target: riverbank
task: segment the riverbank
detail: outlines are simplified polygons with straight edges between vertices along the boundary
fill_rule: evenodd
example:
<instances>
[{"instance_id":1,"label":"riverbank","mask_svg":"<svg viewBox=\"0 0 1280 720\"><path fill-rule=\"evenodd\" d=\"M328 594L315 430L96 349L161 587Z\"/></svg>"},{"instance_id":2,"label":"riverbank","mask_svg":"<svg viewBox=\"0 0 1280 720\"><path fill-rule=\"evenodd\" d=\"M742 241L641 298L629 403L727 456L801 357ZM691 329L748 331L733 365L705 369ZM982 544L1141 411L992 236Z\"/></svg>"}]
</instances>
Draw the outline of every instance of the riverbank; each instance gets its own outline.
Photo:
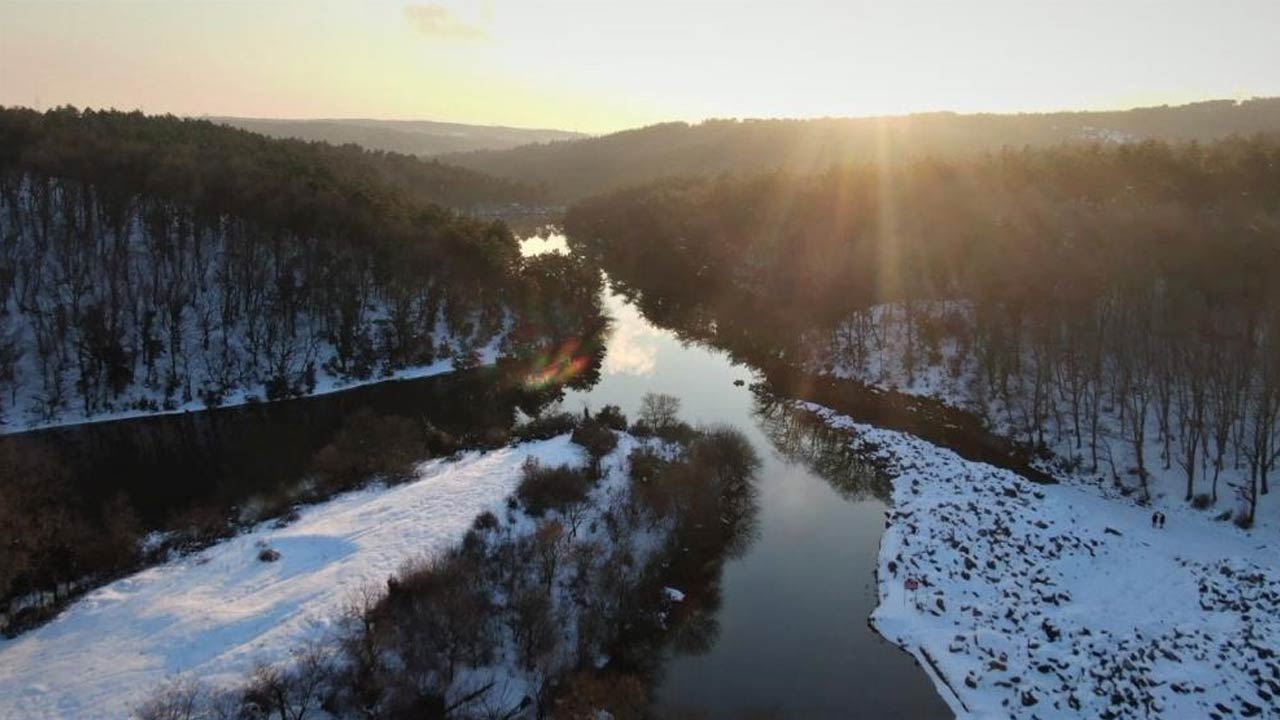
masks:
<instances>
[{"instance_id":1,"label":"riverbank","mask_svg":"<svg viewBox=\"0 0 1280 720\"><path fill-rule=\"evenodd\" d=\"M1035 484L1011 471L972 461L909 435L859 423L825 408L806 405L831 425L850 432L852 446L875 457L894 477L893 505L881 545L877 580L880 602L871 619L876 630L920 659L955 712L961 717L1223 717L1260 715L1280 699L1280 665L1272 649L1280 645L1280 576L1259 537L1191 510L1170 511L1164 528L1153 528L1149 509L1106 497L1086 487Z\"/></svg>"},{"instance_id":2,"label":"riverbank","mask_svg":"<svg viewBox=\"0 0 1280 720\"><path fill-rule=\"evenodd\" d=\"M855 379L809 372L782 361L762 363L769 391L775 395L828 408L866 424L907 433L948 449L965 459L1006 468L1038 483L1054 483L1057 479L1041 467L1042 459L1037 459L1031 449L991 430L980 416L932 397L909 394L864 383Z\"/></svg>"},{"instance_id":3,"label":"riverbank","mask_svg":"<svg viewBox=\"0 0 1280 720\"><path fill-rule=\"evenodd\" d=\"M24 424L0 419L0 436L92 424L228 409L269 402L283 402L322 396L385 383L416 380L453 372L455 368L454 360L450 358L423 365L398 369L387 374L360 380L337 377L324 372L318 372L315 386L311 391L273 401L266 400L263 388L241 388L230 391L213 406L199 399L163 406L164 399L153 393L141 393L125 405L148 405L145 409L137 407L117 411L89 414L68 410L60 414L57 419L48 421L34 421ZM491 366L497 363L499 355L498 342L496 339L479 351L477 365ZM27 412L24 405L5 408L7 415L24 416Z\"/></svg>"}]
</instances>

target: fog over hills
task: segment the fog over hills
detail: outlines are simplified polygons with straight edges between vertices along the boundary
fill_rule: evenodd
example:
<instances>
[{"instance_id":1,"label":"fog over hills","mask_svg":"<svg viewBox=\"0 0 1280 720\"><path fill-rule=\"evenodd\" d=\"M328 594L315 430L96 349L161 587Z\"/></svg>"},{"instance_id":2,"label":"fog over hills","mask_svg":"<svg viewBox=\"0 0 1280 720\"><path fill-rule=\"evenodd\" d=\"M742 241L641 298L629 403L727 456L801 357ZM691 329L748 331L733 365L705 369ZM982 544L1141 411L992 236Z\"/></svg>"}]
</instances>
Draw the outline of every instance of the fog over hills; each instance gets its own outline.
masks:
<instances>
[{"instance_id":1,"label":"fog over hills","mask_svg":"<svg viewBox=\"0 0 1280 720\"><path fill-rule=\"evenodd\" d=\"M1065 143L1110 143L1155 140L1175 142L1280 132L1280 98L1262 98L1245 101L1215 100L1184 105L1138 108L1133 110L1005 114L962 114L943 112L884 117L793 119L733 119L667 123L569 142L547 142L510 149L479 151L442 156L442 161L549 189L553 200L568 202L594 194L671 176L768 171L779 168L800 172L818 171L835 164L868 161L886 153L891 157L950 156L1030 146L1050 146Z\"/></svg>"},{"instance_id":2,"label":"fog over hills","mask_svg":"<svg viewBox=\"0 0 1280 720\"><path fill-rule=\"evenodd\" d=\"M354 143L370 149L425 156L447 153L507 149L527 144L586 138L582 133L550 129L535 129L412 120L340 119L286 119L219 117L208 117L212 121L275 137L327 142L335 144Z\"/></svg>"}]
</instances>

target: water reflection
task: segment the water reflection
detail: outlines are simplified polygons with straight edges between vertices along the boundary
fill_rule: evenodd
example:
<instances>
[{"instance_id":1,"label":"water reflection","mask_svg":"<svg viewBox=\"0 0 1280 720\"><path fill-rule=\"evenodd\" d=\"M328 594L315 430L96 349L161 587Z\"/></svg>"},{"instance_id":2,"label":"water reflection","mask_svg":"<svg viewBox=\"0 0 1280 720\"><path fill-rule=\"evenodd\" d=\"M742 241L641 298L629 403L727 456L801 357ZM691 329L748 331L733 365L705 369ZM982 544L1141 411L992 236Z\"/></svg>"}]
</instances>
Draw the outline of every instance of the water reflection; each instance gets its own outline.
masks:
<instances>
[{"instance_id":1,"label":"water reflection","mask_svg":"<svg viewBox=\"0 0 1280 720\"><path fill-rule=\"evenodd\" d=\"M760 375L725 352L690 340L698 333L680 334L651 323L647 304L643 316L614 283L604 301L613 320L614 336L640 337L653 367L644 375L610 371L617 341L608 346L599 383L586 393L568 392L564 403L569 406L615 404L633 413L645 392L665 392L681 398L681 416L694 424L728 424L743 432L762 457L752 543L740 555L716 564L664 644L662 662L653 661L657 717L741 718L750 717L843 718L852 716L929 718L951 715L912 658L874 633L866 622L877 601L874 578L888 486L884 479L847 452L837 435L748 388ZM699 331L715 331L715 322L698 315Z\"/></svg>"},{"instance_id":2,"label":"water reflection","mask_svg":"<svg viewBox=\"0 0 1280 720\"><path fill-rule=\"evenodd\" d=\"M609 347L603 362L604 373L642 376L652 375L657 365L658 345L661 333L640 318L639 313L634 306L629 304L614 309L615 315L614 329L609 338Z\"/></svg>"},{"instance_id":3,"label":"water reflection","mask_svg":"<svg viewBox=\"0 0 1280 720\"><path fill-rule=\"evenodd\" d=\"M888 504L892 491L892 478L851 448L846 434L831 428L815 414L798 408L790 401L777 398L765 391L757 393L757 403L753 413L762 431L769 439L775 449L787 460L803 464L823 479L847 501L860 501L872 499Z\"/></svg>"},{"instance_id":4,"label":"water reflection","mask_svg":"<svg viewBox=\"0 0 1280 720\"><path fill-rule=\"evenodd\" d=\"M523 256L530 257L550 253L565 254L569 252L566 239L563 235L555 233L547 229L541 234L532 234L525 237L520 241L520 251Z\"/></svg>"},{"instance_id":5,"label":"water reflection","mask_svg":"<svg viewBox=\"0 0 1280 720\"><path fill-rule=\"evenodd\" d=\"M48 445L68 467L78 498L93 505L121 492L139 514L145 529L165 527L195 508L218 518L256 498L287 496L304 480L318 451L329 443L350 419L363 412L408 419L420 431L423 449L433 455L448 454L461 447L490 446L505 442L518 413L535 414L561 397L562 388L528 388L516 380L528 376L524 367L480 369L416 380L387 382L317 397L191 413L56 428L20 435L21 442Z\"/></svg>"}]
</instances>

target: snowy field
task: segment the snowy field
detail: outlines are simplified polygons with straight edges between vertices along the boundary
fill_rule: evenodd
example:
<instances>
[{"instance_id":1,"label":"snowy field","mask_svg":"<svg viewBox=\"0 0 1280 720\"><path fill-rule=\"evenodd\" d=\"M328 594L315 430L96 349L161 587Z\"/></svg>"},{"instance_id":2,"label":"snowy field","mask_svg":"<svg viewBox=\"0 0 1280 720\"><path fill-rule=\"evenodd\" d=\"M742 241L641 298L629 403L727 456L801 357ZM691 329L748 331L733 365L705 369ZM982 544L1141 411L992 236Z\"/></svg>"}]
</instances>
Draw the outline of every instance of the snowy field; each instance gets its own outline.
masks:
<instances>
[{"instance_id":1,"label":"snowy field","mask_svg":"<svg viewBox=\"0 0 1280 720\"><path fill-rule=\"evenodd\" d=\"M914 654L932 676L941 694L960 717L1280 717L1280 582L1272 530L1247 532L1188 508L1170 507L1165 528L1152 528L1150 508L1104 496L1091 486L1036 485L1009 471L970 461L911 436L855 423L817 406L804 404L832 425L852 431L855 445L874 451L890 466L894 479L894 505L880 549L878 577L880 601L871 622L884 636Z\"/></svg>"},{"instance_id":2,"label":"snowy field","mask_svg":"<svg viewBox=\"0 0 1280 720\"><path fill-rule=\"evenodd\" d=\"M457 543L480 512L498 510L520 481L522 465L530 455L545 464L581 464L582 452L565 436L484 453L470 453L455 461L431 461L419 467L416 481L388 488L370 487L303 510L298 521L279 529L269 523L200 552L142 572L93 591L47 625L10 641L0 641L0 718L122 718L164 680L183 673L214 684L236 682L257 662L277 662L310 639L323 637L363 587L385 588L385 581L406 561L441 551ZM281 553L277 562L260 562L257 555L265 545Z\"/></svg>"}]
</instances>

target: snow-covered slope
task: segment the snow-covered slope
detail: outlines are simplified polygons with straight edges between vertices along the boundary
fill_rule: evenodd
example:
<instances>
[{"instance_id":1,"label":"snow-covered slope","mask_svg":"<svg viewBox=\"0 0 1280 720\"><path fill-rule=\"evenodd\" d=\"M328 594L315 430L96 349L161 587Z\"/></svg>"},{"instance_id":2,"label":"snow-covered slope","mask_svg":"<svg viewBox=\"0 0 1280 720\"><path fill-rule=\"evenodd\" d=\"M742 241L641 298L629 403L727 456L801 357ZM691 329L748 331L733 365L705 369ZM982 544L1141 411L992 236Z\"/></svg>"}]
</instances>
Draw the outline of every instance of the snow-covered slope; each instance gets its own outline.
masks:
<instances>
[{"instance_id":1,"label":"snow-covered slope","mask_svg":"<svg viewBox=\"0 0 1280 720\"><path fill-rule=\"evenodd\" d=\"M194 400L177 404L167 409L127 409L91 414L69 409L53 421L34 420L23 423L0 422L0 435L92 422L100 422L205 411L210 408L202 401ZM454 371L454 362L450 357L425 365L397 369L384 376L360 380L338 377L325 372L318 372L316 387L305 397L313 397L386 382L422 379ZM228 393L217 407L221 408L236 407L262 400L262 394L258 388L249 389L241 388ZM479 350L478 359L480 365L494 365L499 357L500 337ZM149 400L159 407L163 399L159 394L139 389L134 397ZM24 413L21 408L11 413L16 417L22 417Z\"/></svg>"},{"instance_id":2,"label":"snow-covered slope","mask_svg":"<svg viewBox=\"0 0 1280 720\"><path fill-rule=\"evenodd\" d=\"M1275 559L1272 530L1247 532L1188 508L1169 508L1164 529L1152 528L1151 509L1102 495L1088 487L1036 485L1008 471L973 462L908 435L861 425L810 404L830 424L852 430L855 444L878 453L894 470L894 507L881 545L878 576L880 603L871 620L879 632L918 657L958 715L973 717L1275 717L1280 710L1280 576Z\"/></svg>"},{"instance_id":3,"label":"snow-covered slope","mask_svg":"<svg viewBox=\"0 0 1280 720\"><path fill-rule=\"evenodd\" d=\"M299 521L279 529L269 523L208 549L107 585L86 596L48 625L10 641L0 641L0 718L122 718L167 677L186 672L210 683L235 682L257 661L276 662L310 638L321 637L362 587L380 587L406 560L441 551L458 542L479 512L497 509L518 484L522 462L531 455L548 464L580 463L581 452L566 436L480 454L469 453L457 461L430 461L419 468L417 481L389 488L370 487L303 510ZM277 562L260 562L257 555L264 545L280 552Z\"/></svg>"},{"instance_id":4,"label":"snow-covered slope","mask_svg":"<svg viewBox=\"0 0 1280 720\"><path fill-rule=\"evenodd\" d=\"M1072 432L1070 401L1050 390L1041 435L1028 430L1025 392L1018 392L1015 377L1010 401L986 388L974 351L945 333L938 343L937 356L926 362L918 346L914 353L908 351L903 305L882 303L868 312L879 338L861 358L840 330L830 338L811 338L812 355L810 365L812 371L861 382L876 388L932 399L978 416L994 434L1027 443L1040 436L1059 463L1046 463L1045 470L1059 479L1120 499L1139 494L1136 475L1137 461L1129 429L1109 389L1104 395L1104 408L1099 417L1099 465L1093 472L1087 431L1081 446ZM1176 458L1179 443L1162 444L1154 401L1145 430L1144 454L1152 507L1171 512L1185 510L1186 473ZM1220 473L1219 501L1202 512L1206 515L1243 512L1246 505L1241 493L1248 483L1248 467L1235 448L1230 450ZM918 302L914 312L931 317L938 326L946 326L970 315L971 307L964 301ZM1254 523L1257 529L1280 533L1280 505L1270 496L1261 498ZM1208 493L1213 470L1209 452L1199 452L1196 462L1196 494ZM1027 357L1026 367L1033 366L1033 358ZM1064 466L1076 467L1068 473Z\"/></svg>"}]
</instances>

